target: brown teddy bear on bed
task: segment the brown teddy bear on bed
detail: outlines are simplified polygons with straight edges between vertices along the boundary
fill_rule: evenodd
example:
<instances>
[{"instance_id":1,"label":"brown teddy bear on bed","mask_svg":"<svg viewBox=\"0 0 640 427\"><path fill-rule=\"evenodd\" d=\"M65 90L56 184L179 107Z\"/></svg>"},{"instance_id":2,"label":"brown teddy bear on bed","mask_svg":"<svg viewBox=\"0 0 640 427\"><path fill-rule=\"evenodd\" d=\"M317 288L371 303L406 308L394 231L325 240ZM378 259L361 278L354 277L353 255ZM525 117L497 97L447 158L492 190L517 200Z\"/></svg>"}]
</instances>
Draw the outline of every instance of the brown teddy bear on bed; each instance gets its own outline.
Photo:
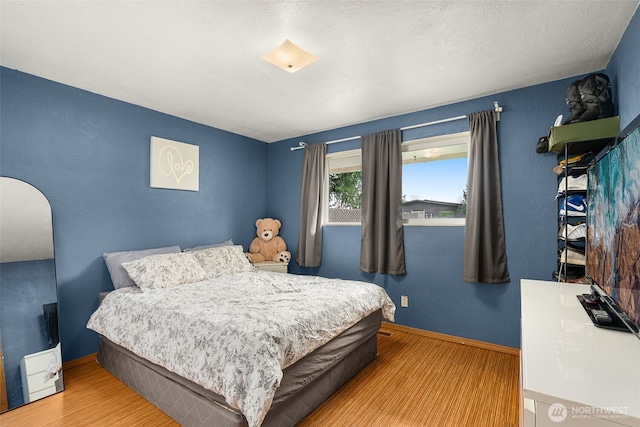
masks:
<instances>
[{"instance_id":1,"label":"brown teddy bear on bed","mask_svg":"<svg viewBox=\"0 0 640 427\"><path fill-rule=\"evenodd\" d=\"M287 248L286 244L283 238L278 235L282 224L279 220L270 218L258 219L255 224L256 228L256 233L258 237L254 238L249 248L249 253L245 254L252 263L267 261L281 262L286 263L290 261L291 255Z\"/></svg>"}]
</instances>

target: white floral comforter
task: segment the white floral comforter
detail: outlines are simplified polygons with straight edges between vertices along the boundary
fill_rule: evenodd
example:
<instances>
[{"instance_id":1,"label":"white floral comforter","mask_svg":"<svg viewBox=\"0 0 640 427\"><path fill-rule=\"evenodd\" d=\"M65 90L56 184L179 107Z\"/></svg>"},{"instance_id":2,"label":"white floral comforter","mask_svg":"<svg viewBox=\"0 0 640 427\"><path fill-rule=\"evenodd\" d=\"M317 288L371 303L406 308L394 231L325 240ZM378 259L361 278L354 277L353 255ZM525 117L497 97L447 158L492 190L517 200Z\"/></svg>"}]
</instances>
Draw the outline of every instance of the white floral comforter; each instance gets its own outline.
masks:
<instances>
[{"instance_id":1,"label":"white floral comforter","mask_svg":"<svg viewBox=\"0 0 640 427\"><path fill-rule=\"evenodd\" d=\"M110 293L89 320L87 327L142 357L225 397L228 404L244 413L250 427L259 426L267 413L282 376L282 370L381 307L384 319L393 321L395 306L383 289L375 284L317 277L257 271L232 274L205 281L164 289L141 290L137 288L123 288Z\"/></svg>"}]
</instances>

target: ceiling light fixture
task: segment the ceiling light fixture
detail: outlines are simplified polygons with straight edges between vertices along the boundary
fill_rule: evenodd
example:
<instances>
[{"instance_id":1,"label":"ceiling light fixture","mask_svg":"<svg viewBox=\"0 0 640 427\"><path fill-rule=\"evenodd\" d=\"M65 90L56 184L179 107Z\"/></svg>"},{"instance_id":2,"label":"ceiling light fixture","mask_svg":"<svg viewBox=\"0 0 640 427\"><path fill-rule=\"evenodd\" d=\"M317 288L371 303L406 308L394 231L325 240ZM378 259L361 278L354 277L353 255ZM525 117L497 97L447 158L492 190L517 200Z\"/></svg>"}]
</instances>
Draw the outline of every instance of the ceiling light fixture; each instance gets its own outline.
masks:
<instances>
[{"instance_id":1,"label":"ceiling light fixture","mask_svg":"<svg viewBox=\"0 0 640 427\"><path fill-rule=\"evenodd\" d=\"M261 56L261 58L282 69L291 73L295 72L314 62L320 58L308 52L294 44L287 39L277 48L266 54Z\"/></svg>"}]
</instances>

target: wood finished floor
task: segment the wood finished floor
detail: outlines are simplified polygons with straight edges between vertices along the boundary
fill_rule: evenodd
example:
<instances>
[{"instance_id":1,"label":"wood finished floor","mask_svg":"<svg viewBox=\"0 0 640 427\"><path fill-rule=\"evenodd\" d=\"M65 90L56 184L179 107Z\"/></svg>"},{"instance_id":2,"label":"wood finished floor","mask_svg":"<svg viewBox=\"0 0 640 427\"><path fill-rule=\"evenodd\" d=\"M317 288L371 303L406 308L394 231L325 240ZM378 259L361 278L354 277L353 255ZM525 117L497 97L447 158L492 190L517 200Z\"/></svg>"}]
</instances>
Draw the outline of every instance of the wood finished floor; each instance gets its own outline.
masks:
<instances>
[{"instance_id":1,"label":"wood finished floor","mask_svg":"<svg viewBox=\"0 0 640 427\"><path fill-rule=\"evenodd\" d=\"M361 427L444 427L481 426L514 427L518 425L519 360L517 356L430 338L402 331L388 330L391 336L378 334L379 356L348 383L301 422L298 427ZM94 362L90 361L65 370L66 391L0 415L0 427L74 426L178 426L174 421L123 384Z\"/></svg>"}]
</instances>

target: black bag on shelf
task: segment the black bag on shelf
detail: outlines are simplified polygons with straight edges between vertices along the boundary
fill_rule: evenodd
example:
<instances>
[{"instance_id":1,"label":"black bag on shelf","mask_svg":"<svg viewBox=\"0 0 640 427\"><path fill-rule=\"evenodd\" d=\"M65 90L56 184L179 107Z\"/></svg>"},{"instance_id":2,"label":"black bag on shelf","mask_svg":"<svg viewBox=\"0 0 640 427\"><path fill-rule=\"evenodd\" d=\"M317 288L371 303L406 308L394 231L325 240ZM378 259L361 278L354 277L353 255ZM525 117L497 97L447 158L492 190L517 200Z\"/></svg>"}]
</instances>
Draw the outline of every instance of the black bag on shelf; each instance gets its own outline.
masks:
<instances>
[{"instance_id":1,"label":"black bag on shelf","mask_svg":"<svg viewBox=\"0 0 640 427\"><path fill-rule=\"evenodd\" d=\"M574 123L578 122L579 117L584 113L585 107L580 95L579 89L578 88L581 81L577 80L570 84L567 88L565 92L565 97L566 103L570 110L571 114L562 124L567 124Z\"/></svg>"},{"instance_id":2,"label":"black bag on shelf","mask_svg":"<svg viewBox=\"0 0 640 427\"><path fill-rule=\"evenodd\" d=\"M581 80L575 81L566 89L565 94L566 102L571 112L570 117L562 123L564 124L577 123L615 116L614 115L615 108L612 101L610 82L609 77L603 73L593 73Z\"/></svg>"}]
</instances>

